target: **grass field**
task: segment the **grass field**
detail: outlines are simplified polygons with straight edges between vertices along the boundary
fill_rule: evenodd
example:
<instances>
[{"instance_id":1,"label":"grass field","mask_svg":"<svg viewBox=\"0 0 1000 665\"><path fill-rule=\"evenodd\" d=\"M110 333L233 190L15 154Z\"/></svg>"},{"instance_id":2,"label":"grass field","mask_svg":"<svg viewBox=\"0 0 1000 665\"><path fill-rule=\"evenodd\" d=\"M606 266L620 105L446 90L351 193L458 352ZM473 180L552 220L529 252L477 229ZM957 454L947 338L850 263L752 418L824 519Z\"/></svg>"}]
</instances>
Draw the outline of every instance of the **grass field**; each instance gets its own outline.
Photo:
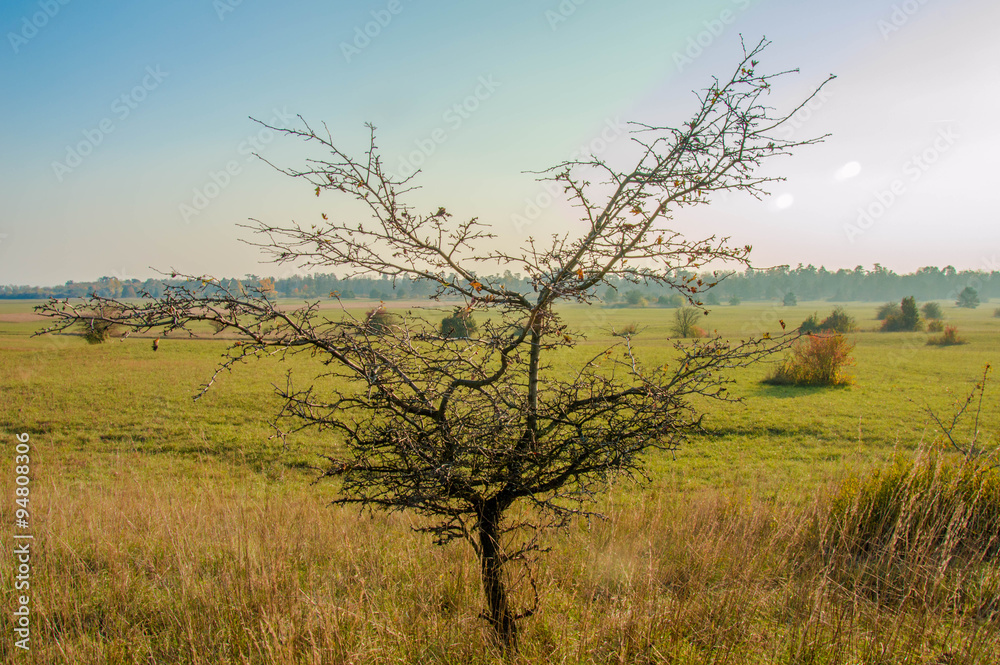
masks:
<instances>
[{"instance_id":1,"label":"grass field","mask_svg":"<svg viewBox=\"0 0 1000 665\"><path fill-rule=\"evenodd\" d=\"M406 514L370 515L328 506L337 487L312 483L319 454L337 441L302 437L286 449L271 439L268 419L279 407L270 385L309 368L305 359L257 363L224 376L205 398L191 401L227 346L226 341L166 337L155 354L149 336L88 346L79 336L30 337L44 322L30 316L30 303L0 303L0 419L8 462L0 479L4 532L14 533L14 433L31 435L32 628L30 656L15 651L11 637L15 563L7 546L0 560L4 608L0 646L4 662L71 663L474 663L500 660L486 636L475 558L462 544L440 549L409 529L415 519ZM609 517L549 537L553 550L539 564L540 613L525 621L521 660L527 663L1000 663L1000 610L983 600L1000 594L996 559L940 563L940 574L916 571L893 588L854 584L871 570L842 561L818 544L827 532L830 499L843 481L941 444L926 409L948 417L981 376L985 364L1000 362L1000 318L993 317L996 302L968 311L944 305L945 315L969 343L950 347L927 346L925 333L878 333L873 303L848 303L858 322L853 386L831 389L764 386L765 365L736 376L741 404L706 404L705 432L676 454L650 457L650 484L612 484L598 508ZM566 307L561 315L587 337L562 360L569 363L610 342L606 327L638 323L637 347L651 365L666 359L672 310ZM801 303L795 307L748 303L714 308L701 326L727 337L780 331L779 318L794 328L811 313L829 314L831 303ZM982 439L999 442L1000 389L990 384L979 425Z\"/></svg>"}]
</instances>

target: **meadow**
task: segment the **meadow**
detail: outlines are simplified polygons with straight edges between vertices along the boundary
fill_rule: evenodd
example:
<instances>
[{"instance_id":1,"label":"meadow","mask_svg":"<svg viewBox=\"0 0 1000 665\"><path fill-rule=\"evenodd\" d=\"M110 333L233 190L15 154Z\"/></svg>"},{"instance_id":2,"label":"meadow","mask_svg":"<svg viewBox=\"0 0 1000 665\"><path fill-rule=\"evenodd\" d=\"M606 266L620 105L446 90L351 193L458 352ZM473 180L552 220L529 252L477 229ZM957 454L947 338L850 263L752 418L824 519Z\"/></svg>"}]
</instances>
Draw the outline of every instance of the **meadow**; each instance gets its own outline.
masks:
<instances>
[{"instance_id":1,"label":"meadow","mask_svg":"<svg viewBox=\"0 0 1000 665\"><path fill-rule=\"evenodd\" d=\"M30 315L32 302L0 303L0 422L8 461L0 478L0 520L7 535L14 533L14 434L27 431L31 436L32 627L30 655L14 649L10 621L16 595L10 547L0 555L0 654L6 663L485 663L503 660L488 639L474 554L462 543L440 548L410 529L416 518L330 507L337 485L315 481L321 453L338 445L335 439L304 435L281 445L268 422L279 406L271 385L310 368L308 358L253 363L224 375L204 398L192 400L228 345L208 331L197 339L165 337L153 353L150 334L90 346L74 335L31 337L45 322ZM927 346L928 333L879 333L875 303L846 303L857 324L853 385L836 389L764 386L765 364L733 376L739 404L705 403L705 431L676 453L648 457L649 482L612 481L597 507L607 519L584 521L546 539L552 550L538 561L539 613L523 622L522 663L1000 663L1000 567L995 556L912 540L895 559L859 554L836 539L835 505L849 487L901 460L947 452L928 411L949 419L990 364L1000 362L1000 323L993 301L970 311L942 302L946 318L969 343L951 347ZM652 366L668 357L673 309L566 307L559 314L584 336L558 360L569 365L614 342L606 329L637 323L636 347ZM825 317L834 304L803 301L793 308L766 302L714 307L700 325L727 338L780 332L779 318L793 328L814 311ZM978 422L980 442L1000 446L1000 388L990 383ZM969 417L955 433L964 441L973 435Z\"/></svg>"}]
</instances>

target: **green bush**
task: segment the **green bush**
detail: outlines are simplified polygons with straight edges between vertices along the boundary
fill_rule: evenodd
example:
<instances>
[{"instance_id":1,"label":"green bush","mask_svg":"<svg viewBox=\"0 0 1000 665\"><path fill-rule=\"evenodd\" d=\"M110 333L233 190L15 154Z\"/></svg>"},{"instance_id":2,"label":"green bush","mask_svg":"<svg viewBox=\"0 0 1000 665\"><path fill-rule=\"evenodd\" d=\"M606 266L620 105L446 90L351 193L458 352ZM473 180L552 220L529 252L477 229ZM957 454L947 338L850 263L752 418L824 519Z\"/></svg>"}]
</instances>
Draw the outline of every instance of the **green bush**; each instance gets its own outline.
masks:
<instances>
[{"instance_id":1,"label":"green bush","mask_svg":"<svg viewBox=\"0 0 1000 665\"><path fill-rule=\"evenodd\" d=\"M849 316L843 307L838 306L833 311L824 321L819 324L822 331L838 333L847 333L855 330L856 326L853 317Z\"/></svg>"},{"instance_id":2,"label":"green bush","mask_svg":"<svg viewBox=\"0 0 1000 665\"><path fill-rule=\"evenodd\" d=\"M784 295L783 300L783 306L797 306L797 297L793 292L789 292Z\"/></svg>"},{"instance_id":3,"label":"green bush","mask_svg":"<svg viewBox=\"0 0 1000 665\"><path fill-rule=\"evenodd\" d=\"M901 315L901 309L899 303L889 302L880 306L876 314L876 319L882 321L894 315Z\"/></svg>"},{"instance_id":4,"label":"green bush","mask_svg":"<svg viewBox=\"0 0 1000 665\"><path fill-rule=\"evenodd\" d=\"M121 334L122 327L115 323L102 319L113 318L120 313L120 308L113 307L96 308L91 317L82 320L78 323L81 334L89 344L97 344L104 343L112 337Z\"/></svg>"},{"instance_id":5,"label":"green bush","mask_svg":"<svg viewBox=\"0 0 1000 665\"><path fill-rule=\"evenodd\" d=\"M881 328L881 332L905 332L918 331L922 329L919 310L917 308L914 297L910 296L903 299L900 304L900 309L898 313L894 312L886 317L883 321Z\"/></svg>"},{"instance_id":6,"label":"green bush","mask_svg":"<svg viewBox=\"0 0 1000 665\"><path fill-rule=\"evenodd\" d=\"M792 347L790 356L770 375L764 379L764 383L774 385L817 386L830 386L849 385L854 379L843 371L854 362L850 355L855 346L840 334L833 335L812 335L798 340Z\"/></svg>"},{"instance_id":7,"label":"green bush","mask_svg":"<svg viewBox=\"0 0 1000 665\"><path fill-rule=\"evenodd\" d=\"M842 334L850 332L856 329L856 325L853 317L849 316L843 307L837 306L827 318L820 322L816 313L809 316L798 328L799 332L808 333L825 332Z\"/></svg>"},{"instance_id":8,"label":"green bush","mask_svg":"<svg viewBox=\"0 0 1000 665\"><path fill-rule=\"evenodd\" d=\"M728 298L728 304L732 306L739 306L742 302L741 298L737 295L733 294ZM997 311L1000 312L1000 310Z\"/></svg>"},{"instance_id":9,"label":"green bush","mask_svg":"<svg viewBox=\"0 0 1000 665\"><path fill-rule=\"evenodd\" d=\"M928 332L934 332L936 333L944 331L944 322L939 319L933 319L928 321L927 328Z\"/></svg>"},{"instance_id":10,"label":"green bush","mask_svg":"<svg viewBox=\"0 0 1000 665\"><path fill-rule=\"evenodd\" d=\"M943 318L943 313L939 304L935 302L927 302L921 307L921 311L925 319L930 320L939 320Z\"/></svg>"},{"instance_id":11,"label":"green bush","mask_svg":"<svg viewBox=\"0 0 1000 665\"><path fill-rule=\"evenodd\" d=\"M454 338L471 338L478 329L478 324L474 319L471 310L460 307L457 307L451 316L444 318L441 323L440 334L445 337Z\"/></svg>"},{"instance_id":12,"label":"green bush","mask_svg":"<svg viewBox=\"0 0 1000 665\"><path fill-rule=\"evenodd\" d=\"M384 306L379 306L367 312L365 316L365 327L371 333L379 335L386 334L391 332L392 327L400 324L402 319L399 315L389 312Z\"/></svg>"},{"instance_id":13,"label":"green bush","mask_svg":"<svg viewBox=\"0 0 1000 665\"><path fill-rule=\"evenodd\" d=\"M820 322L818 318L818 313L812 313L798 328L799 332L806 333L816 333L820 331Z\"/></svg>"}]
</instances>

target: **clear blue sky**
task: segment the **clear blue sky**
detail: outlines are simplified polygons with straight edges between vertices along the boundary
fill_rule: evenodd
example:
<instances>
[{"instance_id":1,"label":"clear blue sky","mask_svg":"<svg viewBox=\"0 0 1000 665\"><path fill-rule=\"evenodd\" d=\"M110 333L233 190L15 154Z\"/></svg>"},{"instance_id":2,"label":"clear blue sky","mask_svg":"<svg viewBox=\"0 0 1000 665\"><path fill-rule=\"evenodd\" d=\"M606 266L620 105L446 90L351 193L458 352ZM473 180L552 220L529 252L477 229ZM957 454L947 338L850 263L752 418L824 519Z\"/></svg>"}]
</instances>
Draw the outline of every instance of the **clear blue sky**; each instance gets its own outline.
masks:
<instances>
[{"instance_id":1,"label":"clear blue sky","mask_svg":"<svg viewBox=\"0 0 1000 665\"><path fill-rule=\"evenodd\" d=\"M557 163L627 119L679 125L694 109L691 89L704 87L712 74L727 74L738 58L740 32L751 42L765 35L774 42L762 64L770 69L801 68L772 97L776 106L786 105L834 72L838 77L825 97L794 123L796 135L834 133L830 140L774 165L788 180L775 186L768 200L733 197L677 218L677 227L695 237L719 232L753 245L758 266L804 262L836 268L879 263L904 273L924 265L1000 269L1000 234L996 155L1000 154L1000 40L995 39L1000 7L988 0L868 0L864 1L716 0L698 3L657 0L511 0L501 3L412 0L357 2L202 0L109 2L74 0L7 1L0 8L0 146L0 283L50 285L108 275L145 278L158 269L231 276L288 273L259 263L257 251L239 242L237 224L252 216L277 223L316 215L318 203L304 184L291 181L247 155L255 144L266 158L293 165L309 154L295 141L261 135L248 116L281 123L284 115L301 114L314 124L326 122L338 141L357 151L365 146L365 120L379 126L381 148L390 167L425 145L417 202L490 221L506 246L572 228L572 215L563 205L549 205L527 229L513 222L542 191L526 172ZM611 159L628 159L628 140L618 136L607 149ZM426 149L435 129L443 129L445 140ZM464 102L471 110L459 115L452 108Z\"/></svg>"}]
</instances>

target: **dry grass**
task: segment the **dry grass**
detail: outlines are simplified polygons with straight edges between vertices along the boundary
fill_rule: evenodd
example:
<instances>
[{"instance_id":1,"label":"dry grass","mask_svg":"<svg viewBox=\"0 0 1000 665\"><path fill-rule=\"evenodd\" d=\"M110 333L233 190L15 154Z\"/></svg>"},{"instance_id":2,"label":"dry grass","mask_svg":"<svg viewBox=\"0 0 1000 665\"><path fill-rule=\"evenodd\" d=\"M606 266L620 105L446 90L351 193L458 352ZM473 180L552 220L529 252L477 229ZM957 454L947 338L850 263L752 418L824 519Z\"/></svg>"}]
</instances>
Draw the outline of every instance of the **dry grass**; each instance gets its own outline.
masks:
<instances>
[{"instance_id":1,"label":"dry grass","mask_svg":"<svg viewBox=\"0 0 1000 665\"><path fill-rule=\"evenodd\" d=\"M370 516L328 507L316 490L293 478L278 482L219 466L156 469L139 457L122 458L121 471L100 482L39 484L34 525L38 555L33 580L35 663L499 663L478 613L481 601L475 559L461 546L435 548L402 516ZM941 513L904 546L858 550L856 534L843 525L863 522L866 508L843 487L831 498L793 507L710 491L688 496L664 492L640 498L614 491L604 508L610 518L554 537L538 574L541 612L524 623L522 663L990 663L1000 659L997 562L968 551L931 545L920 534L936 533L956 515ZM6 605L11 606L11 563L5 550L2 579ZM908 525L921 506L912 500L902 507ZM11 639L3 640L0 653L10 658Z\"/></svg>"}]
</instances>

